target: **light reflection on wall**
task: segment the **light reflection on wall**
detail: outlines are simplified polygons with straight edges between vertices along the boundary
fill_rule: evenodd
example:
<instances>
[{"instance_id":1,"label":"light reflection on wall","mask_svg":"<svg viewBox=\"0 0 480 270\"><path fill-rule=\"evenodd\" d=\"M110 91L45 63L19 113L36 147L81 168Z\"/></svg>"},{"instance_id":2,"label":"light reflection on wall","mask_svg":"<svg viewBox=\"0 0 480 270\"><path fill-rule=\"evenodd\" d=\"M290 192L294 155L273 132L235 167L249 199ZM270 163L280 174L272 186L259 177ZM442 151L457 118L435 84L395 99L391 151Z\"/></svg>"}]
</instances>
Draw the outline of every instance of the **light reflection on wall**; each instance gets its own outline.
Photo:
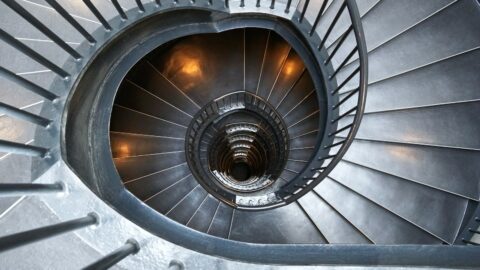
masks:
<instances>
[{"instance_id":1,"label":"light reflection on wall","mask_svg":"<svg viewBox=\"0 0 480 270\"><path fill-rule=\"evenodd\" d=\"M127 143L121 142L120 142L113 145L112 146L112 152L114 153L114 157L117 158L122 158L130 156L130 147Z\"/></svg>"},{"instance_id":2,"label":"light reflection on wall","mask_svg":"<svg viewBox=\"0 0 480 270\"><path fill-rule=\"evenodd\" d=\"M197 59L186 59L184 64L182 68L181 67L181 72L182 72L189 76L195 77L200 75L201 74L201 70L199 60Z\"/></svg>"},{"instance_id":3,"label":"light reflection on wall","mask_svg":"<svg viewBox=\"0 0 480 270\"><path fill-rule=\"evenodd\" d=\"M166 63L164 67L163 74L180 86L184 91L188 91L207 79L205 75L208 63L204 53L200 47L196 45L194 41L188 44L183 43L179 44L172 48L168 55Z\"/></svg>"},{"instance_id":4,"label":"light reflection on wall","mask_svg":"<svg viewBox=\"0 0 480 270\"><path fill-rule=\"evenodd\" d=\"M405 147L390 147L388 151L394 156L400 159L405 160L410 160L415 159L415 156L413 152L409 149Z\"/></svg>"},{"instance_id":5,"label":"light reflection on wall","mask_svg":"<svg viewBox=\"0 0 480 270\"><path fill-rule=\"evenodd\" d=\"M284 71L284 75L289 76L293 74L299 68L296 62L292 60L285 62Z\"/></svg>"}]
</instances>

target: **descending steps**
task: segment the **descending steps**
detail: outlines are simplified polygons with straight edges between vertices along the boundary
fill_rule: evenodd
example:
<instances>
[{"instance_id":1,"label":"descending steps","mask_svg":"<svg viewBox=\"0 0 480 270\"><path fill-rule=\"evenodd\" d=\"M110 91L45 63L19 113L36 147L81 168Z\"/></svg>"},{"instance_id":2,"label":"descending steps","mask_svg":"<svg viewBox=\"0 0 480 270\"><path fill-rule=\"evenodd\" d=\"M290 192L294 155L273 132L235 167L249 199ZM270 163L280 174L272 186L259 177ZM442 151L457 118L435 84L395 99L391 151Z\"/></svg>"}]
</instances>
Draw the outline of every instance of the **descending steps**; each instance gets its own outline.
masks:
<instances>
[{"instance_id":1,"label":"descending steps","mask_svg":"<svg viewBox=\"0 0 480 270\"><path fill-rule=\"evenodd\" d=\"M326 242L320 234L298 206L294 205L273 211L254 213L231 209L210 195L197 182L185 162L185 137L188 126L194 115L212 99L240 90L247 91L272 104L284 121L289 133L291 149L279 184L275 184L272 188L292 179L305 167L312 154L318 130L318 107L315 90L309 73L305 68L302 60L290 45L274 32L251 28L225 32L221 34L186 37L152 53L135 66L124 82L116 99L111 121L111 143L116 167L127 188L153 208L178 222L192 227L199 226L195 221L199 212L209 217L211 226L201 225L201 231L233 240L267 243L309 243ZM275 236L278 232L286 230L285 225L289 223L293 214L299 218L298 223L290 226L292 235L279 238ZM318 237L314 239L311 233L304 232L308 229ZM244 224L255 224L252 229ZM151 144L158 143L162 146L155 146Z\"/></svg>"},{"instance_id":2,"label":"descending steps","mask_svg":"<svg viewBox=\"0 0 480 270\"><path fill-rule=\"evenodd\" d=\"M480 60L480 4L474 0L369 0L357 2L365 34L369 65L368 96L360 129L344 157L327 177L312 190L296 201L278 208L254 211L235 208L208 189L189 164L186 139L191 124L210 101L238 92L249 93L271 105L282 120L288 134L288 149L284 166L277 180L267 189L254 194L260 196L276 192L300 175L315 153L322 116L315 81L316 74L310 74L300 54L275 31L256 28L241 28L220 33L188 36L170 42L153 51L133 67L125 78L115 99L109 130L112 157L124 187L147 206L164 216L193 230L223 239L250 243L273 244L408 244L449 245L457 243L480 198L479 110ZM328 1L311 1L303 19L305 25L316 26L311 35L312 44L328 34L323 44L327 52L333 55L330 68L338 74L332 82L334 87L346 82L340 89L338 99L349 97L337 112L350 114L338 121L338 127L348 126L356 115L349 110L356 106L359 74L354 73L359 63L356 40L347 13L336 17L343 1ZM0 1L0 28L60 66L68 59L69 55ZM0 41L0 65L46 89L59 90L50 86L56 77L53 72ZM44 159L0 151L0 173L0 183L31 182L45 171L35 166ZM58 105L0 76L0 102L40 115ZM22 0L17 2L76 49L85 39L42 0ZM45 147L35 140L36 125L0 114L0 140ZM58 0L90 34L102 25L82 2ZM4 221L20 204L19 211L32 202L16 198L0 198L0 226L12 226ZM108 21L119 14L109 1L93 1ZM210 131L201 143L201 151L209 149L217 133ZM135 1L119 1L124 11L137 8ZM347 138L348 130L334 135L336 143ZM307 1L301 1L293 14L295 20ZM329 31L330 23L335 17L339 21ZM464 243L475 244L479 239L475 237ZM255 124L253 120L240 116L240 120ZM321 19L317 20L318 11L325 12ZM225 107L236 105L234 100Z\"/></svg>"},{"instance_id":3,"label":"descending steps","mask_svg":"<svg viewBox=\"0 0 480 270\"><path fill-rule=\"evenodd\" d=\"M253 214L239 210L216 213L219 203L205 193L201 186L196 185L192 177L172 176L181 182L173 186L167 203L159 208L150 200L152 207L183 224L195 219L197 213L208 213L211 223L217 224L216 220L223 219L223 237L237 240L267 243L282 242L269 232L257 233L258 228L275 229L285 215L308 216L303 222L318 239L313 242L366 243L453 243L459 231L469 199L478 200L478 177L475 170L460 171L455 181L448 181L444 176L452 179L451 167L477 163L474 141L477 127L468 123L476 122L476 102L436 105L459 100L472 100L475 96L459 97L473 93L473 83L465 78L474 77L472 66L478 63L470 57L477 52L473 44L470 51L445 58L437 57L438 61L428 60L425 66L411 62L419 68L402 67L405 72L390 71L379 80L373 79L363 124L355 141L345 158L332 173L330 179L316 188L318 194L306 196L299 204L271 214ZM286 71L302 62L292 49L278 41L278 36L252 29L228 33L231 37L205 42L229 47L228 57L219 57L225 62L240 63L223 75L245 73L244 80L226 79L234 89L249 89L273 104L288 125L291 142L290 156L279 181L287 182L296 177L309 159L309 151L315 144L317 113L314 90L309 83L308 72L298 68L294 70L294 76L286 76ZM223 95L230 86L217 82L206 85L190 85L177 73L169 73L168 65L175 62L157 54L138 66L139 74L158 73L140 86L128 81L130 91L122 99L122 93L117 99L117 106L124 102L130 108L139 108L149 115L170 118L163 121L156 136L165 136L167 140L181 138L191 116L211 98ZM366 36L373 36L367 42L372 56L390 46L406 47L397 41L400 37L427 30L428 25L439 25L434 21L464 8L454 1L407 3L385 1L363 2L360 8L366 25L372 24L371 28L366 27ZM355 202L350 205L364 205L378 216L390 220L393 231L370 228L362 219L361 211L356 211L356 215L348 214L349 208L342 208L327 191L331 189L346 195L334 196L343 199L348 194ZM330 242L322 231L337 230L322 224L320 217L343 224L353 235ZM395 18L382 16L395 5L415 8L415 13L395 14ZM347 29L339 24L337 30L326 43L329 48ZM177 150L159 157L172 161L185 153ZM430 78L451 70L459 76L443 76L432 84ZM223 45L227 40L244 35L244 40L231 45ZM215 74L215 67L226 65L204 63L202 67ZM282 241L306 243L301 236L293 236ZM126 184L135 192L142 194L141 189L127 179ZM472 91L452 91L465 83L471 86ZM339 51L334 67L340 63L339 59L347 53ZM408 190L409 199L397 191L401 188ZM351 70L348 64L339 74L349 74ZM437 94L435 84L449 92ZM326 15L333 12L338 6L326 7ZM134 100L127 96L137 92L142 96ZM455 118L445 120L445 115L455 111ZM204 46L199 39L189 46ZM216 94L203 89L223 89ZM180 175L186 175L187 171L182 164ZM227 54L220 49L215 49L216 55ZM122 121L131 113L122 108L124 115ZM148 133L139 127L133 133ZM124 165L117 161L121 176ZM427 215L431 211L444 214L435 216ZM446 215L452 215L449 222L442 221ZM382 24L375 23L380 19L391 20ZM155 204L164 204L163 199L157 198ZM325 28L319 27L320 35L325 35ZM408 95L396 98L384 98L393 95ZM452 68L444 67L443 62L451 63ZM420 210L417 205L424 205L425 213ZM423 91L431 91L426 94L419 94L417 89ZM340 126L351 119L340 120ZM168 63L162 65L154 57ZM373 76L381 76L372 68ZM418 80L425 80L420 89ZM189 55L202 54L193 50ZM462 57L469 63L460 64ZM146 164L145 160L137 159L139 163ZM326 233L333 238L337 233ZM181 206L186 210L179 215ZM388 239L388 234L398 237ZM460 96L452 99L449 94ZM452 80L444 85L443 80ZM341 140L345 132L338 135ZM178 146L184 142L177 140ZM353 40L348 36L346 42Z\"/></svg>"}]
</instances>

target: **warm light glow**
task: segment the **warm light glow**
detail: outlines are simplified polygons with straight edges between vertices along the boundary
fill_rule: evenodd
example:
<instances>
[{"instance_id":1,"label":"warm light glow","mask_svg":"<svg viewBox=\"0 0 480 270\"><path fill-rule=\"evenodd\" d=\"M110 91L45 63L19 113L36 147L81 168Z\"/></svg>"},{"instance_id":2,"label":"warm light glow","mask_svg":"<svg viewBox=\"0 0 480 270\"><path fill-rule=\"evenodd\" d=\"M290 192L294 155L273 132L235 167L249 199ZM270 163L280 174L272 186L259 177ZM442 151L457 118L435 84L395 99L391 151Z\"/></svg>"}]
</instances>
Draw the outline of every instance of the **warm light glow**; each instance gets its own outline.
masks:
<instances>
[{"instance_id":1,"label":"warm light glow","mask_svg":"<svg viewBox=\"0 0 480 270\"><path fill-rule=\"evenodd\" d=\"M390 153L397 158L405 160L410 160L415 158L414 154L411 150L407 148L397 147L390 147L389 150Z\"/></svg>"},{"instance_id":2,"label":"warm light glow","mask_svg":"<svg viewBox=\"0 0 480 270\"><path fill-rule=\"evenodd\" d=\"M296 62L291 60L286 62L284 68L284 74L288 76L293 74L296 71L297 67Z\"/></svg>"},{"instance_id":3,"label":"warm light glow","mask_svg":"<svg viewBox=\"0 0 480 270\"><path fill-rule=\"evenodd\" d=\"M128 157L130 154L130 149L128 144L120 144L118 148L118 157L120 158L124 157Z\"/></svg>"},{"instance_id":4,"label":"warm light glow","mask_svg":"<svg viewBox=\"0 0 480 270\"><path fill-rule=\"evenodd\" d=\"M202 49L202 47L196 44L195 40L192 40L192 42L188 44L179 44L172 48L167 55L162 73L170 80L178 86L183 91L188 92L199 85L208 81L208 62Z\"/></svg>"},{"instance_id":5,"label":"warm light glow","mask_svg":"<svg viewBox=\"0 0 480 270\"><path fill-rule=\"evenodd\" d=\"M182 72L188 75L192 76L196 76L200 74L201 74L201 70L199 60L195 59L187 59L189 58L185 59L185 62L181 69Z\"/></svg>"},{"instance_id":6,"label":"warm light glow","mask_svg":"<svg viewBox=\"0 0 480 270\"><path fill-rule=\"evenodd\" d=\"M205 70L204 63L205 63L204 54L200 48L194 45L190 44L182 44L172 49L168 58L165 68L164 72L168 77L185 82L194 82L198 79L202 79L204 75Z\"/></svg>"},{"instance_id":7,"label":"warm light glow","mask_svg":"<svg viewBox=\"0 0 480 270\"><path fill-rule=\"evenodd\" d=\"M413 131L409 131L407 130L403 136L403 137L402 141L413 142L420 142L423 138L422 134L416 133Z\"/></svg>"}]
</instances>

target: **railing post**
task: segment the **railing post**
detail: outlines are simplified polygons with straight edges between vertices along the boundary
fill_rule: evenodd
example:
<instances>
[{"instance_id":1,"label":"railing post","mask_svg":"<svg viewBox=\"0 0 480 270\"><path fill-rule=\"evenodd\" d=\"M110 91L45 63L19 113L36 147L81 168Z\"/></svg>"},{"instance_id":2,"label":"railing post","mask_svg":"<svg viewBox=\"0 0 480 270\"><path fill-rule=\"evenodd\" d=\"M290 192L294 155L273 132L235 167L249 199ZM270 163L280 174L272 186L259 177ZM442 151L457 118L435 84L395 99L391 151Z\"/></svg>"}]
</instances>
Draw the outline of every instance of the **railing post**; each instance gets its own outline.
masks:
<instances>
[{"instance_id":1,"label":"railing post","mask_svg":"<svg viewBox=\"0 0 480 270\"><path fill-rule=\"evenodd\" d=\"M60 5L56 0L44 0L53 8L67 21L86 39L93 45L97 42L96 41L78 22Z\"/></svg>"},{"instance_id":2,"label":"railing post","mask_svg":"<svg viewBox=\"0 0 480 270\"><path fill-rule=\"evenodd\" d=\"M123 246L112 252L106 255L106 256L82 269L85 270L96 270L107 269L116 264L123 259L128 256L137 253L140 249L138 242L133 239L129 239Z\"/></svg>"},{"instance_id":3,"label":"railing post","mask_svg":"<svg viewBox=\"0 0 480 270\"><path fill-rule=\"evenodd\" d=\"M145 9L141 1L142 0L136 0L137 5L139 9L141 12L145 12Z\"/></svg>"},{"instance_id":4,"label":"railing post","mask_svg":"<svg viewBox=\"0 0 480 270\"><path fill-rule=\"evenodd\" d=\"M41 157L45 157L48 152L48 149L40 147L29 145L14 142L2 140L0 140L0 152L4 152L23 155Z\"/></svg>"},{"instance_id":5,"label":"railing post","mask_svg":"<svg viewBox=\"0 0 480 270\"><path fill-rule=\"evenodd\" d=\"M46 127L51 123L51 120L45 118L17 108L4 103L0 102L0 114L3 114L11 116L11 117L30 122L34 124Z\"/></svg>"},{"instance_id":6,"label":"railing post","mask_svg":"<svg viewBox=\"0 0 480 270\"><path fill-rule=\"evenodd\" d=\"M100 22L103 26L104 26L105 30L110 31L113 29L100 12L91 1L92 0L83 0L83 1L87 7Z\"/></svg>"},{"instance_id":7,"label":"railing post","mask_svg":"<svg viewBox=\"0 0 480 270\"><path fill-rule=\"evenodd\" d=\"M0 252L12 249L35 242L62 234L71 231L95 224L99 222L97 215L92 212L85 217L64 222L44 227L22 232L6 236L0 238Z\"/></svg>"},{"instance_id":8,"label":"railing post","mask_svg":"<svg viewBox=\"0 0 480 270\"><path fill-rule=\"evenodd\" d=\"M64 186L60 183L48 184L26 183L2 183L0 186L0 197L10 197L17 196L30 195L50 193L56 193L64 191Z\"/></svg>"},{"instance_id":9,"label":"railing post","mask_svg":"<svg viewBox=\"0 0 480 270\"><path fill-rule=\"evenodd\" d=\"M20 51L31 58L35 61L51 70L60 76L65 79L69 77L70 74L43 56L21 42L16 39L12 36L0 28L0 40L2 40L14 48Z\"/></svg>"},{"instance_id":10,"label":"railing post","mask_svg":"<svg viewBox=\"0 0 480 270\"><path fill-rule=\"evenodd\" d=\"M25 79L6 69L2 67L0 67L0 75L1 75L19 85L34 93L43 97L51 101L55 100L58 96L35 84Z\"/></svg>"},{"instance_id":11,"label":"railing post","mask_svg":"<svg viewBox=\"0 0 480 270\"><path fill-rule=\"evenodd\" d=\"M124 10L123 9L120 5L118 1L119 0L111 0L112 3L122 19L125 20L129 19L128 18Z\"/></svg>"},{"instance_id":12,"label":"railing post","mask_svg":"<svg viewBox=\"0 0 480 270\"><path fill-rule=\"evenodd\" d=\"M77 60L82 59L82 56L63 40L51 30L36 18L19 4L14 0L0 0L8 6L14 11L26 20L33 26L36 28L60 47L68 53Z\"/></svg>"}]
</instances>

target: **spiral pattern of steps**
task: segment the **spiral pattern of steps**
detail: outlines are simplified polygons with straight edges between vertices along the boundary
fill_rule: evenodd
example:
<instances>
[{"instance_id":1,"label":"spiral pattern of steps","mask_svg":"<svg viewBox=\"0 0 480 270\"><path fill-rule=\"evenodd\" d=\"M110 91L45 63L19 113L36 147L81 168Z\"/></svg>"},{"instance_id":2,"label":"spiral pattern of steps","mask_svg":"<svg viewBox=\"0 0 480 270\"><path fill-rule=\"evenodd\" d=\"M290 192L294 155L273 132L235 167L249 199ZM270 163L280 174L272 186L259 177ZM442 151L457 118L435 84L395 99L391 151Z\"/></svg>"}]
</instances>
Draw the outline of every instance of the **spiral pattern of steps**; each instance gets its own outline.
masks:
<instances>
[{"instance_id":1,"label":"spiral pattern of steps","mask_svg":"<svg viewBox=\"0 0 480 270\"><path fill-rule=\"evenodd\" d=\"M273 31L251 28L236 29L220 33L187 36L154 51L136 65L124 80L113 105L110 132L112 156L125 188L155 212L198 232L224 239L251 243L274 244L388 244L476 245L480 244L478 203L480 198L479 114L480 56L480 3L475 0L369 0L357 2L365 34L369 63L368 96L361 126L353 142L343 158L326 178L295 202L277 208L257 211L236 208L208 190L196 177L188 160L185 139L192 120L210 101L238 91L250 92L271 105L282 119L287 130L289 142L284 168L268 190L275 190L296 179L314 153L318 130L319 106L311 77L294 49ZM61 116L52 114L59 105L54 97L66 95L56 73L0 40L0 153L0 183L33 183L50 167L47 134L55 132ZM355 104L359 79L355 72L359 63L356 40L346 13L338 17L338 23L330 30L329 24L344 7L342 1L293 1L289 16L297 16L307 6L302 25L316 26L309 42L316 42L327 34L328 38L321 41L327 52L336 55L330 59L339 91L339 100L346 98L337 115L347 115L338 121L338 127L348 126L356 115L350 110ZM60 202L63 198L51 199L19 196L0 198L0 237L58 221L51 201ZM20 265L16 258L25 256L25 264L43 269L42 260L48 250L58 253L78 249L74 265L87 265L107 252L75 236L61 237L50 245L30 246L0 254L0 261L10 268ZM58 47L48 38L6 5L4 1L0 2L0 29L61 67L73 54ZM65 19L43 0L20 0L15 1L75 49L85 42L85 36L66 25ZM87 32L91 33L104 26L82 1L57 0ZM141 9L137 1L120 0L117 7L109 1L91 1L107 21L126 12L133 19L128 11ZM12 81L8 70L38 86L33 92L25 91L26 86ZM50 265L53 270L72 264L71 257L63 257ZM250 7L249 1L230 1L229 12L242 12L241 3ZM204 57L201 61L182 66L175 58ZM334 143L346 140L347 131L336 133ZM269 8L271 1L259 1L262 7ZM186 48L189 54L181 56L179 48ZM40 116L33 118L14 109ZM317 20L318 11L324 12L321 20ZM60 151L61 145L54 145L54 151ZM197 76L195 80L186 80L187 76ZM277 5L285 5L287 1L277 1ZM54 192L63 189L53 185ZM26 256L38 250L38 255Z\"/></svg>"},{"instance_id":2,"label":"spiral pattern of steps","mask_svg":"<svg viewBox=\"0 0 480 270\"><path fill-rule=\"evenodd\" d=\"M273 210L266 218L262 212L248 212L231 209L226 201L221 202L200 185L201 177L186 161L192 158L186 152L185 139L194 140L198 138L199 154L211 151L208 147L215 142L213 133L221 129L220 123L203 137L197 131L188 136L188 126L195 122L201 130L202 123L195 115L210 111L227 111L231 108L248 108L255 115L265 114L264 119L276 111L277 116L266 122L282 126L275 138L270 136L276 132L271 128L263 128L265 135L257 131L263 144L275 141L278 136L288 136L277 143L277 151L266 151L263 157L266 166L279 164L279 172L268 181L275 183L269 189L274 190L297 176L306 165L314 149L317 136L319 111L313 82L301 59L291 46L274 32L250 28L214 34L187 37L154 51L132 69L122 85L115 102L111 123L111 144L116 166L127 188L151 207L177 221L200 231L214 235L235 240L267 243L304 242L314 243L322 239L298 206L292 205L285 209ZM235 127L238 123L257 121L245 115L233 115L226 121ZM248 203L249 198L238 195L233 204ZM282 240L275 236L277 231L292 231ZM256 197L273 192L262 190L250 196ZM203 121L221 121L211 117L206 116ZM298 225L306 228L310 233L295 229ZM209 104L210 100L223 97L213 105ZM203 163L200 156L190 162ZM291 215L301 217L292 224ZM248 224L258 224L253 228L248 228ZM266 106L271 107L264 113Z\"/></svg>"}]
</instances>

